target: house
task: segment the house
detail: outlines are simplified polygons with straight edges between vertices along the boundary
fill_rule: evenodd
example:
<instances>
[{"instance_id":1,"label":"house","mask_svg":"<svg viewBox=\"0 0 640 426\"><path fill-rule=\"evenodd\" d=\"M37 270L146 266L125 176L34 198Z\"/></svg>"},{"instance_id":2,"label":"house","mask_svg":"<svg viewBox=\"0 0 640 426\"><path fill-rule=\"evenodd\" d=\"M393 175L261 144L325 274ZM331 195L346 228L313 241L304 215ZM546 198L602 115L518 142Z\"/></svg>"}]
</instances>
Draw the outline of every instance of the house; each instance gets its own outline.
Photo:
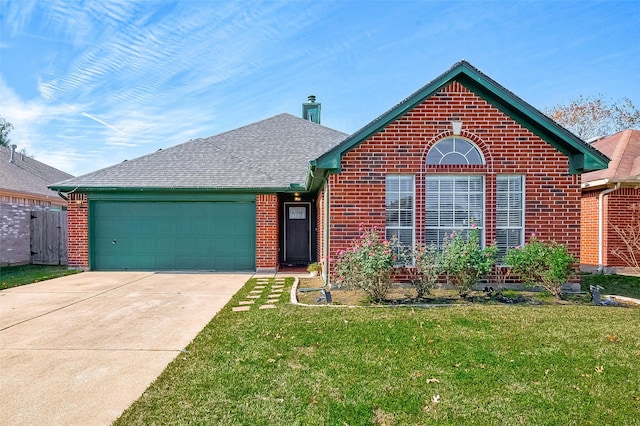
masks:
<instances>
[{"instance_id":1,"label":"house","mask_svg":"<svg viewBox=\"0 0 640 426\"><path fill-rule=\"evenodd\" d=\"M0 227L0 265L17 265L30 263L32 256L30 243L31 227L31 212L35 211L56 210L60 211L66 208L67 203L47 186L53 183L71 178L71 175L20 153L16 153L16 145L0 146L0 216L2 221Z\"/></svg>"},{"instance_id":2,"label":"house","mask_svg":"<svg viewBox=\"0 0 640 426\"><path fill-rule=\"evenodd\" d=\"M51 186L67 194L69 215L70 266L95 269L181 269L274 271L282 264L301 264L330 259L359 235L359 223L384 229L387 237L396 236L408 247L418 240L438 244L447 232L478 227L486 244L496 241L502 250L524 243L532 234L563 243L577 256L580 242L580 173L605 168L609 159L463 60L351 136L319 125L320 107L313 97L302 108L308 120L283 114L208 139L199 139Z\"/></svg>"},{"instance_id":3,"label":"house","mask_svg":"<svg viewBox=\"0 0 640 426\"><path fill-rule=\"evenodd\" d=\"M622 240L616 229L625 229L635 223L637 227L640 222L640 130L626 130L621 132L595 141L592 145L611 159L607 169L584 173L581 177L582 199L581 197L582 215L580 260L582 269L588 271L596 270L609 272L629 265L620 257L613 254L620 251L623 257L632 254ZM637 245L636 259L640 262L640 249ZM640 237L640 229L637 229L638 237Z\"/></svg>"}]
</instances>

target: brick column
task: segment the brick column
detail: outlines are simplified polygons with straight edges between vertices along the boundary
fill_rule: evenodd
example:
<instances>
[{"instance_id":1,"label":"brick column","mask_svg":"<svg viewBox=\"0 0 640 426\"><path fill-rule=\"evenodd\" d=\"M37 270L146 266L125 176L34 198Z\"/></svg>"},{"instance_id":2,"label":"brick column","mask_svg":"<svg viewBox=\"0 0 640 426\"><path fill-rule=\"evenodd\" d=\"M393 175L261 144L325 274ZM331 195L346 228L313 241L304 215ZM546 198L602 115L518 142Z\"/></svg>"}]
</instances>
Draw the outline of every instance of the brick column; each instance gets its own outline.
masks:
<instances>
[{"instance_id":1,"label":"brick column","mask_svg":"<svg viewBox=\"0 0 640 426\"><path fill-rule=\"evenodd\" d=\"M88 203L86 194L77 193L69 194L68 207L68 267L71 269L89 269L89 248L88 241L89 237L88 218Z\"/></svg>"},{"instance_id":2,"label":"brick column","mask_svg":"<svg viewBox=\"0 0 640 426\"><path fill-rule=\"evenodd\" d=\"M260 194L256 196L256 272L276 272L278 265L279 254L278 233L278 199L276 194Z\"/></svg>"}]
</instances>

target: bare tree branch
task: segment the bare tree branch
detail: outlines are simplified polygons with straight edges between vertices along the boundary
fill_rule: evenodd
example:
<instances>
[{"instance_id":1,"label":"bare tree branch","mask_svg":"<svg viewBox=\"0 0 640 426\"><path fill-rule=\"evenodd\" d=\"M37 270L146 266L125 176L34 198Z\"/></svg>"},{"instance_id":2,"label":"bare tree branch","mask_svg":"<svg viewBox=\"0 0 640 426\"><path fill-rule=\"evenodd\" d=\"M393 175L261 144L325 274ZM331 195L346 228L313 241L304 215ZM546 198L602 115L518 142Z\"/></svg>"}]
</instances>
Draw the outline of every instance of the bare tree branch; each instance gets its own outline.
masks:
<instances>
[{"instance_id":1,"label":"bare tree branch","mask_svg":"<svg viewBox=\"0 0 640 426\"><path fill-rule=\"evenodd\" d=\"M610 135L626 129L640 129L640 112L627 97L616 101L607 99L602 95L587 97L581 96L567 104L560 104L544 111L549 117L569 130L582 139L586 140L596 137Z\"/></svg>"}]
</instances>

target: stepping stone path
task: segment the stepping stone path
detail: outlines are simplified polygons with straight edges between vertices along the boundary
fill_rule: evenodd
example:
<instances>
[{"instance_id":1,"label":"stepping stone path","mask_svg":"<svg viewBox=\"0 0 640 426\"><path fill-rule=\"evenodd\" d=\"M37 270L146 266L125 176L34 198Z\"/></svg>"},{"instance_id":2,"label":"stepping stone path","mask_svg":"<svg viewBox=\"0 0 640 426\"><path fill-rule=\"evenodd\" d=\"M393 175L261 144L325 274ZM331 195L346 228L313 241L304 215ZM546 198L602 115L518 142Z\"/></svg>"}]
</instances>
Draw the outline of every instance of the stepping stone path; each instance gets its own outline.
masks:
<instances>
[{"instance_id":1,"label":"stepping stone path","mask_svg":"<svg viewBox=\"0 0 640 426\"><path fill-rule=\"evenodd\" d=\"M238 306L231 307L233 312L242 312L251 310L256 308L261 309L276 309L284 290L285 284L285 278L258 278L256 281L256 285L251 289L246 297L247 300L242 300L238 302Z\"/></svg>"}]
</instances>

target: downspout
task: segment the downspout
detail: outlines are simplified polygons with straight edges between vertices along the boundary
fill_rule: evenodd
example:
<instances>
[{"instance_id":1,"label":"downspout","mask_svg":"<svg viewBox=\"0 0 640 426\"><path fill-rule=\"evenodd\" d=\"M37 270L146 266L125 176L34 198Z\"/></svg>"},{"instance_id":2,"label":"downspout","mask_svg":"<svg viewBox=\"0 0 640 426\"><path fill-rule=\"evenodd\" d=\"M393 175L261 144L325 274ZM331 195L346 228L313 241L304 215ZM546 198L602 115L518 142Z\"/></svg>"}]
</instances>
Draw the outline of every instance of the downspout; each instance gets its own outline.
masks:
<instances>
[{"instance_id":1,"label":"downspout","mask_svg":"<svg viewBox=\"0 0 640 426\"><path fill-rule=\"evenodd\" d=\"M613 188L606 189L600 192L598 202L598 271L603 273L604 269L603 253L604 239L604 221L603 212L604 196L619 189L621 184L618 181Z\"/></svg>"},{"instance_id":2,"label":"downspout","mask_svg":"<svg viewBox=\"0 0 640 426\"><path fill-rule=\"evenodd\" d=\"M62 193L62 192L58 190L57 193L60 197L66 201L69 201L69 198Z\"/></svg>"},{"instance_id":3,"label":"downspout","mask_svg":"<svg viewBox=\"0 0 640 426\"><path fill-rule=\"evenodd\" d=\"M325 287L329 284L329 273L330 269L329 258L329 247L330 249L329 238L330 233L329 230L330 223L329 216L329 205L330 207L329 198L330 195L328 175L324 177L325 184L324 189L324 245L324 252L326 260L324 263L324 270L323 277Z\"/></svg>"}]
</instances>

